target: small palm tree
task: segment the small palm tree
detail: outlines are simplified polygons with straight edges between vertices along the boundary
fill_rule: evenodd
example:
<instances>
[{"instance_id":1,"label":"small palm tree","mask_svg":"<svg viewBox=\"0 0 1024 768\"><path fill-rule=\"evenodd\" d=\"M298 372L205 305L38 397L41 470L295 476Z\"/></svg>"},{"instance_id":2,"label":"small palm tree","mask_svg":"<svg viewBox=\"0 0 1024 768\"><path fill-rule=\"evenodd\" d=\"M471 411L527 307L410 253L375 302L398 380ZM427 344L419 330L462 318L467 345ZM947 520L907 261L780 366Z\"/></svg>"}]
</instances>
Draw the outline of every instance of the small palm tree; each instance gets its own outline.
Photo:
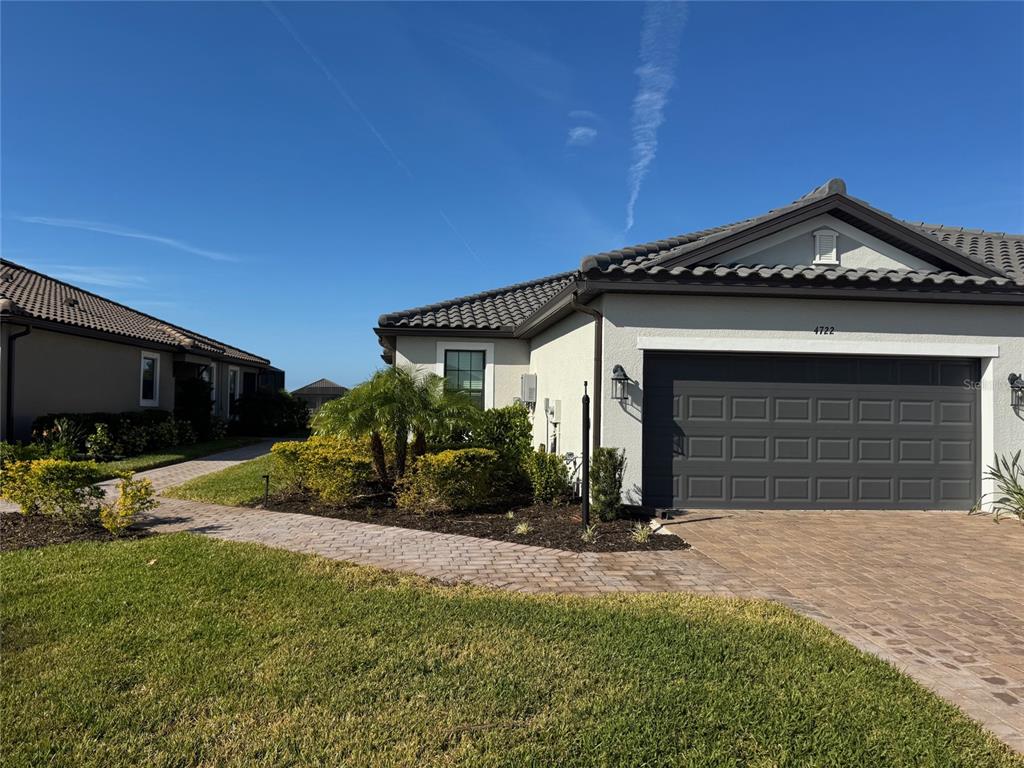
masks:
<instances>
[{"instance_id":1,"label":"small palm tree","mask_svg":"<svg viewBox=\"0 0 1024 768\"><path fill-rule=\"evenodd\" d=\"M375 372L367 381L356 386L341 398L324 404L314 416L313 425L316 434L345 436L358 439L369 437L375 471L384 487L390 487L391 480L386 461L385 440L393 441L394 477L402 477L406 470L409 435L414 435L414 456L425 454L428 440L444 439L454 433L470 431L479 412L467 395L446 391L444 379L436 374L417 376L414 369L395 366Z\"/></svg>"}]
</instances>

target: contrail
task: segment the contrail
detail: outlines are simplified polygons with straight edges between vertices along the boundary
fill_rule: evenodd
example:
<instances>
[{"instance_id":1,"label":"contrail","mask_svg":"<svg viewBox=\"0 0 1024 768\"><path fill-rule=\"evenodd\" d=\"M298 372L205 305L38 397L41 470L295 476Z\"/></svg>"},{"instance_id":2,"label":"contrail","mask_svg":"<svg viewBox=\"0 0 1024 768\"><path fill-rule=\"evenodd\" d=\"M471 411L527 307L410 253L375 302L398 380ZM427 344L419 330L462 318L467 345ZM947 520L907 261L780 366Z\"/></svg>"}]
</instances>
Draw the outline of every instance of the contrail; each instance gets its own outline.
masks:
<instances>
[{"instance_id":1,"label":"contrail","mask_svg":"<svg viewBox=\"0 0 1024 768\"><path fill-rule=\"evenodd\" d=\"M298 33L281 11L274 6L270 0L265 0L264 4L276 18L299 46L321 71L331 85L358 117L396 164L411 180L416 180L415 175L411 169L402 159L323 61ZM482 263L476 252L472 249L466 239L443 210L439 209L440 216L461 241L469 253L478 263Z\"/></svg>"},{"instance_id":2,"label":"contrail","mask_svg":"<svg viewBox=\"0 0 1024 768\"><path fill-rule=\"evenodd\" d=\"M635 209L642 183L656 157L658 142L657 131L664 121L664 109L668 102L668 95L675 82L674 70L677 62L680 38L687 16L686 2L652 2L647 5L644 14L640 54L640 66L635 70L640 84L632 106L632 161L628 174L629 196L626 209L626 231L633 227Z\"/></svg>"}]
</instances>

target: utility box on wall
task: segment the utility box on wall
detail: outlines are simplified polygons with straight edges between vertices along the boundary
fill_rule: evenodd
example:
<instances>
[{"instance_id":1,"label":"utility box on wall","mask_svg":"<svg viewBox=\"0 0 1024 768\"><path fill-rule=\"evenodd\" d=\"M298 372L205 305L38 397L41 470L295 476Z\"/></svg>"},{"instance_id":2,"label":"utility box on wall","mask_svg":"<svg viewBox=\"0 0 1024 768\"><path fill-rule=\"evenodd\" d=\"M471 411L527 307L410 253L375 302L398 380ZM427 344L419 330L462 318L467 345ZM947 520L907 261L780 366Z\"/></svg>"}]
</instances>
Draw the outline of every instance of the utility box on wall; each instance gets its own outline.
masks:
<instances>
[{"instance_id":1,"label":"utility box on wall","mask_svg":"<svg viewBox=\"0 0 1024 768\"><path fill-rule=\"evenodd\" d=\"M520 399L523 403L531 406L536 404L537 396L537 374L526 373L521 375L521 392Z\"/></svg>"}]
</instances>

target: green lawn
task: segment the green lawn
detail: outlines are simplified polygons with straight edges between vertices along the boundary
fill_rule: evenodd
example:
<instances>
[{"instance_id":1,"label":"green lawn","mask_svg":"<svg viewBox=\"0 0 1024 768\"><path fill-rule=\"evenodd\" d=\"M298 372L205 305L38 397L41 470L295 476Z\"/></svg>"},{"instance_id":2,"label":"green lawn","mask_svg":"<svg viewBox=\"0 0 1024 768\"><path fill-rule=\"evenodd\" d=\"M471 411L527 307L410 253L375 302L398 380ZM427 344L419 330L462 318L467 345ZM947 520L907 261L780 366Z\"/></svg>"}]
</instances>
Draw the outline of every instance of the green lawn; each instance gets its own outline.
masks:
<instances>
[{"instance_id":1,"label":"green lawn","mask_svg":"<svg viewBox=\"0 0 1024 768\"><path fill-rule=\"evenodd\" d=\"M116 461L102 462L99 465L106 478L114 477L119 473L127 471L136 472L164 466L229 450L258 442L261 438L245 437L228 437L221 439L168 448L156 453L144 454Z\"/></svg>"},{"instance_id":2,"label":"green lawn","mask_svg":"<svg viewBox=\"0 0 1024 768\"><path fill-rule=\"evenodd\" d=\"M214 473L199 477L161 492L163 496L234 506L255 504L263 499L264 489L263 474L271 474L271 493L280 488L280 474L274 471L270 454Z\"/></svg>"},{"instance_id":3,"label":"green lawn","mask_svg":"<svg viewBox=\"0 0 1024 768\"><path fill-rule=\"evenodd\" d=\"M530 597L469 587L449 588L412 578L251 545L178 534L110 544L77 544L0 554L3 650L0 660L3 719L0 760L8 765L143 766L228 765L501 766L1021 766L1013 756L976 724L890 666L851 647L825 628L776 604L679 595L590 599Z\"/></svg>"}]
</instances>

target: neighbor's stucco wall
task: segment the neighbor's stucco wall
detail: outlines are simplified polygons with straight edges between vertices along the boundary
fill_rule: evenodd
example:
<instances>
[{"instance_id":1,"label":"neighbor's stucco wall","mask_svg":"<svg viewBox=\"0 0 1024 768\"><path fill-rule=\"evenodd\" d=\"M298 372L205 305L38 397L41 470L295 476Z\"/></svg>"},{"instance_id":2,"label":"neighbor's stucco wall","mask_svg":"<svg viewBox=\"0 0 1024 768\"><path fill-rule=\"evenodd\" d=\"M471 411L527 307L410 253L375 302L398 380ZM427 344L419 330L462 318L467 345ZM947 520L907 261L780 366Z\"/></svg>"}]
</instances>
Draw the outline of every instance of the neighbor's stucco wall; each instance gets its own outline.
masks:
<instances>
[{"instance_id":1,"label":"neighbor's stucco wall","mask_svg":"<svg viewBox=\"0 0 1024 768\"><path fill-rule=\"evenodd\" d=\"M32 422L36 417L54 412L140 411L141 363L141 347L32 328L32 332L16 341L13 391L14 401L13 437L24 440L29 436ZM154 407L172 410L174 393L171 353L145 350L159 356L159 404ZM5 327L2 341L6 369L7 332Z\"/></svg>"},{"instance_id":2,"label":"neighbor's stucco wall","mask_svg":"<svg viewBox=\"0 0 1024 768\"><path fill-rule=\"evenodd\" d=\"M734 340L763 341L763 351L771 351L773 343L812 342L862 345L861 354L876 353L888 344L912 344L921 352L924 344L939 345L929 349L954 356L958 344L998 346L999 356L982 361L981 402L981 460L988 465L994 453L1004 454L1024 448L1024 420L1012 411L1007 377L1011 372L1024 373L1024 307L933 304L918 302L667 296L610 294L604 296L604 380L610 380L612 366L620 363L635 382L628 402L621 406L604 393L602 445L624 448L627 455L625 487L629 500L640 500L642 464L642 431L643 353L638 347L639 337L663 337L669 339L709 339L726 347ZM820 325L835 326L835 336L815 336L814 327ZM981 486L986 493L993 488L990 481Z\"/></svg>"},{"instance_id":3,"label":"neighbor's stucco wall","mask_svg":"<svg viewBox=\"0 0 1024 768\"><path fill-rule=\"evenodd\" d=\"M714 260L712 263L775 266L780 265L797 266L814 264L814 230L829 229L838 233L837 252L841 267L857 269L885 269L934 271L935 267L829 215L822 215L750 244L732 250Z\"/></svg>"},{"instance_id":4,"label":"neighbor's stucco wall","mask_svg":"<svg viewBox=\"0 0 1024 768\"><path fill-rule=\"evenodd\" d=\"M572 452L579 456L582 450L582 398L584 381L589 382L591 395L593 390L594 321L590 315L574 313L531 339L530 372L537 374L537 403L533 417L535 446L544 444L550 447L552 434L558 433L557 451L561 453ZM561 423L556 426L549 423L544 410L544 398L561 402Z\"/></svg>"},{"instance_id":5,"label":"neighbor's stucco wall","mask_svg":"<svg viewBox=\"0 0 1024 768\"><path fill-rule=\"evenodd\" d=\"M399 365L410 366L426 372L442 373L443 355L439 353L439 345L452 349L474 349L485 348L488 374L485 378L485 387L489 389L488 404L499 407L510 404L521 394L521 375L529 370L529 345L527 341L505 338L409 336L397 336L396 341L395 363Z\"/></svg>"}]
</instances>

